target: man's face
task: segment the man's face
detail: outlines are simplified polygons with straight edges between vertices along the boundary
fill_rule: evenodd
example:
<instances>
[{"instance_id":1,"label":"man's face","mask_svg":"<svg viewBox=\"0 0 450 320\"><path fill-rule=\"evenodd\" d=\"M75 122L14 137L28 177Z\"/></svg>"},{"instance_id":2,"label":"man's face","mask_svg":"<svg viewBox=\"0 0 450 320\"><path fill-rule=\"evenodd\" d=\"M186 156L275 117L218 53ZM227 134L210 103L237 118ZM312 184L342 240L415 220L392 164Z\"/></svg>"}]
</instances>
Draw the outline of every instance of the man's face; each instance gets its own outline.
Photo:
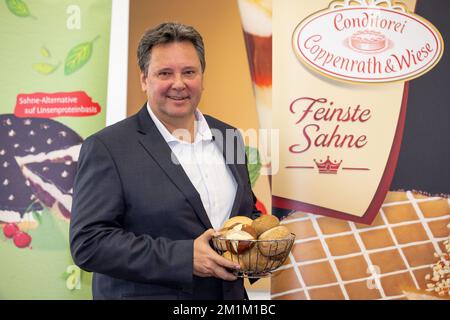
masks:
<instances>
[{"instance_id":1,"label":"man's face","mask_svg":"<svg viewBox=\"0 0 450 320\"><path fill-rule=\"evenodd\" d=\"M146 91L149 103L153 111L158 118L163 121L190 119L194 119L194 113L200 100L203 87L203 75L199 58L195 49L192 43L186 41L158 45L152 48L149 66L147 76L142 72L140 77L142 90Z\"/></svg>"}]
</instances>

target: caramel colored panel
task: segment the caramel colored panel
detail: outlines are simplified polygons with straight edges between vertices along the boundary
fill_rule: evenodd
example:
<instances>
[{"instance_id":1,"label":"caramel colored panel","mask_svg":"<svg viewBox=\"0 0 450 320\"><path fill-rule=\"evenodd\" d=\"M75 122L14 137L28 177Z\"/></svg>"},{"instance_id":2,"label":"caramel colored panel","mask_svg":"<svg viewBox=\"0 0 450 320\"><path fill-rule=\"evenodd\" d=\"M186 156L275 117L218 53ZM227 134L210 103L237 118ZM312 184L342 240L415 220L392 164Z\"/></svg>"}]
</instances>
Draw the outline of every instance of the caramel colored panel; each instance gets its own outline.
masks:
<instances>
[{"instance_id":1,"label":"caramel colored panel","mask_svg":"<svg viewBox=\"0 0 450 320\"><path fill-rule=\"evenodd\" d=\"M403 205L399 205L384 207L383 210L387 219L390 224L393 224L408 221L418 220L418 217L414 208L411 204L401 204Z\"/></svg>"},{"instance_id":2,"label":"caramel colored panel","mask_svg":"<svg viewBox=\"0 0 450 320\"><path fill-rule=\"evenodd\" d=\"M318 263L310 264L302 266L299 266L300 271L306 286L313 286L336 282L337 280L329 262L322 262Z\"/></svg>"},{"instance_id":3,"label":"caramel colored panel","mask_svg":"<svg viewBox=\"0 0 450 320\"><path fill-rule=\"evenodd\" d=\"M420 289L424 290L427 289L426 284L425 276L428 274L432 274L432 269L429 267L425 267L427 268L418 269L413 271L413 273L419 285Z\"/></svg>"},{"instance_id":4,"label":"caramel colored panel","mask_svg":"<svg viewBox=\"0 0 450 320\"><path fill-rule=\"evenodd\" d=\"M326 258L326 255L321 244L320 240L314 240L294 245L292 252L297 262L301 262L321 259Z\"/></svg>"},{"instance_id":5,"label":"caramel colored panel","mask_svg":"<svg viewBox=\"0 0 450 320\"><path fill-rule=\"evenodd\" d=\"M438 217L448 215L450 215L450 205L447 199L438 199L440 200L422 202L418 204L425 217Z\"/></svg>"},{"instance_id":6,"label":"caramel colored panel","mask_svg":"<svg viewBox=\"0 0 450 320\"><path fill-rule=\"evenodd\" d=\"M302 239L316 237L317 235L315 231L311 221L310 220L306 220L304 221L300 221L289 224L286 224L286 226L289 230L295 234L296 234L296 239Z\"/></svg>"},{"instance_id":7,"label":"caramel colored panel","mask_svg":"<svg viewBox=\"0 0 450 320\"><path fill-rule=\"evenodd\" d=\"M317 219L317 221L322 232L322 233L327 235L329 234L333 234L351 231L351 229L348 222L347 222L343 220L325 217L323 218Z\"/></svg>"},{"instance_id":8,"label":"caramel colored panel","mask_svg":"<svg viewBox=\"0 0 450 320\"><path fill-rule=\"evenodd\" d=\"M354 257L341 259L336 259L335 262L338 270L343 281L345 281L363 278L369 277L370 275L368 271L368 266L362 254Z\"/></svg>"},{"instance_id":9,"label":"caramel colored panel","mask_svg":"<svg viewBox=\"0 0 450 320\"><path fill-rule=\"evenodd\" d=\"M301 288L301 285L293 268L288 269L280 270L273 273L271 280L271 293L274 294L280 293L291 290Z\"/></svg>"},{"instance_id":10,"label":"caramel colored panel","mask_svg":"<svg viewBox=\"0 0 450 320\"><path fill-rule=\"evenodd\" d=\"M425 244L417 245L406 247L402 249L410 266L413 267L433 264L437 260L434 256L435 249L431 243L427 243Z\"/></svg>"},{"instance_id":11,"label":"caramel colored panel","mask_svg":"<svg viewBox=\"0 0 450 320\"><path fill-rule=\"evenodd\" d=\"M370 289L371 287L369 283L368 283L366 279L365 281L350 283L345 285L346 290L349 296L350 300L370 300L377 299L381 298L381 294L377 288L374 288Z\"/></svg>"},{"instance_id":12,"label":"caramel colored panel","mask_svg":"<svg viewBox=\"0 0 450 320\"><path fill-rule=\"evenodd\" d=\"M394 242L387 228L382 228L384 229L379 229L362 232L361 231L360 236L367 250L371 250L374 249L387 247L395 245L394 244Z\"/></svg>"},{"instance_id":13,"label":"caramel colored panel","mask_svg":"<svg viewBox=\"0 0 450 320\"><path fill-rule=\"evenodd\" d=\"M438 244L442 252L446 252L446 248L444 242L446 241L444 240L440 241L439 240Z\"/></svg>"},{"instance_id":14,"label":"caramel colored panel","mask_svg":"<svg viewBox=\"0 0 450 320\"><path fill-rule=\"evenodd\" d=\"M305 294L303 291L299 291L299 292L292 293L280 296L278 296L274 298L271 299L273 300L305 300L307 299Z\"/></svg>"},{"instance_id":15,"label":"caramel colored panel","mask_svg":"<svg viewBox=\"0 0 450 320\"><path fill-rule=\"evenodd\" d=\"M404 272L406 273L397 274L384 277L380 279L384 292L386 296L393 296L402 295L402 288L409 288L415 285L409 272Z\"/></svg>"},{"instance_id":16,"label":"caramel colored panel","mask_svg":"<svg viewBox=\"0 0 450 320\"><path fill-rule=\"evenodd\" d=\"M384 203L390 203L394 202L407 201L408 199L405 192L401 192L392 191L388 192L386 197Z\"/></svg>"},{"instance_id":17,"label":"caramel colored panel","mask_svg":"<svg viewBox=\"0 0 450 320\"><path fill-rule=\"evenodd\" d=\"M285 261L280 265L282 266L289 265L291 264L291 260L289 256L285 259ZM275 261L278 261L278 260L275 259ZM277 262L274 264L275 266Z\"/></svg>"},{"instance_id":18,"label":"caramel colored panel","mask_svg":"<svg viewBox=\"0 0 450 320\"><path fill-rule=\"evenodd\" d=\"M362 229L371 228L371 227L384 225L384 222L380 213L378 213L376 217L372 223L371 225L362 224L358 223L355 224L358 229Z\"/></svg>"},{"instance_id":19,"label":"caramel colored panel","mask_svg":"<svg viewBox=\"0 0 450 320\"><path fill-rule=\"evenodd\" d=\"M306 213L300 212L296 212L289 215L283 219L283 222L288 222L294 219L304 218L308 217L308 214Z\"/></svg>"},{"instance_id":20,"label":"caramel colored panel","mask_svg":"<svg viewBox=\"0 0 450 320\"><path fill-rule=\"evenodd\" d=\"M330 251L333 256L339 256L346 255L359 252L361 251L360 248L353 235L349 235L345 236L341 236L329 238L325 239Z\"/></svg>"},{"instance_id":21,"label":"caramel colored panel","mask_svg":"<svg viewBox=\"0 0 450 320\"><path fill-rule=\"evenodd\" d=\"M434 237L439 238L444 237L448 237L450 233L450 229L446 226L450 224L450 217L446 219L429 222L428 224L432 232Z\"/></svg>"},{"instance_id":22,"label":"caramel colored panel","mask_svg":"<svg viewBox=\"0 0 450 320\"><path fill-rule=\"evenodd\" d=\"M421 223L417 223L405 226L395 227L392 229L396 238L398 242L398 243L403 244L414 242L424 241L429 239Z\"/></svg>"},{"instance_id":23,"label":"caramel colored panel","mask_svg":"<svg viewBox=\"0 0 450 320\"><path fill-rule=\"evenodd\" d=\"M419 193L413 192L412 192L413 197L416 199L426 199L430 197L427 196Z\"/></svg>"},{"instance_id":24,"label":"caramel colored panel","mask_svg":"<svg viewBox=\"0 0 450 320\"><path fill-rule=\"evenodd\" d=\"M334 285L336 286L329 286L331 287L313 289L309 291L311 299L316 300L341 300L345 299L341 289L338 285Z\"/></svg>"},{"instance_id":25,"label":"caramel colored panel","mask_svg":"<svg viewBox=\"0 0 450 320\"><path fill-rule=\"evenodd\" d=\"M406 269L406 266L398 250L394 248L394 250L383 251L374 253L369 255L371 261L373 265L378 267L381 273L388 273L401 270Z\"/></svg>"}]
</instances>

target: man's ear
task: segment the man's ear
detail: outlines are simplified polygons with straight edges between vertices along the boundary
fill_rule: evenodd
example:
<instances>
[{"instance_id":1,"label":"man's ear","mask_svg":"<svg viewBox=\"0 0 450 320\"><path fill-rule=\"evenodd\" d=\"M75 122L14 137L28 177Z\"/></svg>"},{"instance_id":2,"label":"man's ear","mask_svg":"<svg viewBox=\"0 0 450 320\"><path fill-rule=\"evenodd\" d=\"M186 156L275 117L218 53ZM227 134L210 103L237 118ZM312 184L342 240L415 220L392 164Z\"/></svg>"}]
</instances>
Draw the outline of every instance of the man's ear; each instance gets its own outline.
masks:
<instances>
[{"instance_id":1,"label":"man's ear","mask_svg":"<svg viewBox=\"0 0 450 320\"><path fill-rule=\"evenodd\" d=\"M141 71L140 74L140 80L142 92L143 90L145 93L147 86L147 77L145 73Z\"/></svg>"}]
</instances>

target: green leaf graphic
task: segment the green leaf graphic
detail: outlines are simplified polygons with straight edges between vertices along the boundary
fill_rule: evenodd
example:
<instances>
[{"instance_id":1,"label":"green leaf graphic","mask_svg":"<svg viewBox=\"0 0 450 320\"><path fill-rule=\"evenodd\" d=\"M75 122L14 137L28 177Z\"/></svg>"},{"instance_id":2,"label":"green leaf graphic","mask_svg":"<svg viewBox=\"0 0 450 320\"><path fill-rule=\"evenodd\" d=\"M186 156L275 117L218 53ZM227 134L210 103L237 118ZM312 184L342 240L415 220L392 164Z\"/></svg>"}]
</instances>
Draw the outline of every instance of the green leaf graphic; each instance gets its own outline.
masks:
<instances>
[{"instance_id":1,"label":"green leaf graphic","mask_svg":"<svg viewBox=\"0 0 450 320\"><path fill-rule=\"evenodd\" d=\"M50 51L44 46L42 48L41 46L40 52L42 56L46 58L51 57Z\"/></svg>"},{"instance_id":2,"label":"green leaf graphic","mask_svg":"<svg viewBox=\"0 0 450 320\"><path fill-rule=\"evenodd\" d=\"M247 146L245 146L245 150L247 157L247 167L249 174L251 185L253 187L260 175L260 171L262 166L260 159L259 151L255 148Z\"/></svg>"},{"instance_id":3,"label":"green leaf graphic","mask_svg":"<svg viewBox=\"0 0 450 320\"><path fill-rule=\"evenodd\" d=\"M24 1L20 0L6 0L6 3L9 10L15 15L19 17L26 17L30 16L30 12L27 5Z\"/></svg>"},{"instance_id":4,"label":"green leaf graphic","mask_svg":"<svg viewBox=\"0 0 450 320\"><path fill-rule=\"evenodd\" d=\"M42 222L42 220L41 215L37 212L36 211L32 211L32 215L35 220L39 223L40 226Z\"/></svg>"},{"instance_id":5,"label":"green leaf graphic","mask_svg":"<svg viewBox=\"0 0 450 320\"><path fill-rule=\"evenodd\" d=\"M34 63L32 67L35 71L41 74L46 75L53 73L59 66L59 63L58 65L54 65L46 63Z\"/></svg>"},{"instance_id":6,"label":"green leaf graphic","mask_svg":"<svg viewBox=\"0 0 450 320\"><path fill-rule=\"evenodd\" d=\"M70 50L67 56L65 61L64 74L69 75L73 73L81 68L88 62L91 57L93 48L93 44L99 37L97 36L94 40L90 42L86 42L79 44Z\"/></svg>"}]
</instances>

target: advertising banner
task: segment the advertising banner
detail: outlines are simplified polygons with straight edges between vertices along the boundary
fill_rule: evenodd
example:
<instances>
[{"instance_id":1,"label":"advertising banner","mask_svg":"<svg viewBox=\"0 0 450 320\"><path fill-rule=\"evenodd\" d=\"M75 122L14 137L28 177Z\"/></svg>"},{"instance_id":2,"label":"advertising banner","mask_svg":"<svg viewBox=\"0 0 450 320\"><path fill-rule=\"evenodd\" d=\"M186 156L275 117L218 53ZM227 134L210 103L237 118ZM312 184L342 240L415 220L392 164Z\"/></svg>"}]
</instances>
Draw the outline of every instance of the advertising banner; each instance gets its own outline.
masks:
<instances>
[{"instance_id":1,"label":"advertising banner","mask_svg":"<svg viewBox=\"0 0 450 320\"><path fill-rule=\"evenodd\" d=\"M5 0L0 5L0 68L2 76L0 82L0 222L2 232L0 246L0 299L91 299L90 274L82 271L73 264L69 249L69 226L73 187L80 147L85 138L105 126L108 77L108 64L111 17L111 0L79 0L63 1L41 0Z\"/></svg>"},{"instance_id":2,"label":"advertising banner","mask_svg":"<svg viewBox=\"0 0 450 320\"><path fill-rule=\"evenodd\" d=\"M335 1L323 10L314 11L317 4L299 5L307 18L298 23L291 32L282 32L282 28L289 30L285 19L276 24L275 51L277 64L274 69L274 99L279 107L273 115L273 120L281 135L280 171L273 178L274 204L279 207L291 206L334 217L345 217L352 221L370 223L374 219L391 183L399 154L407 110L407 80L429 71L441 58L443 51L443 40L438 30L423 18L408 12L406 6L390 5L388 0L376 5L353 4ZM293 181L303 181L309 188L292 188ZM290 42L291 50L286 50L286 40ZM286 12L279 12L279 16L286 16Z\"/></svg>"},{"instance_id":3,"label":"advertising banner","mask_svg":"<svg viewBox=\"0 0 450 320\"><path fill-rule=\"evenodd\" d=\"M448 197L450 190L448 165L449 160L448 101L449 71L448 56L443 47L449 38L448 5L446 1L326 1L286 1L272 2L273 44L273 76L272 125L280 134L278 169L272 176L273 211L297 237L292 253L283 269L271 278L272 299L406 299L415 294L423 298L449 297L448 268L450 207Z\"/></svg>"}]
</instances>

